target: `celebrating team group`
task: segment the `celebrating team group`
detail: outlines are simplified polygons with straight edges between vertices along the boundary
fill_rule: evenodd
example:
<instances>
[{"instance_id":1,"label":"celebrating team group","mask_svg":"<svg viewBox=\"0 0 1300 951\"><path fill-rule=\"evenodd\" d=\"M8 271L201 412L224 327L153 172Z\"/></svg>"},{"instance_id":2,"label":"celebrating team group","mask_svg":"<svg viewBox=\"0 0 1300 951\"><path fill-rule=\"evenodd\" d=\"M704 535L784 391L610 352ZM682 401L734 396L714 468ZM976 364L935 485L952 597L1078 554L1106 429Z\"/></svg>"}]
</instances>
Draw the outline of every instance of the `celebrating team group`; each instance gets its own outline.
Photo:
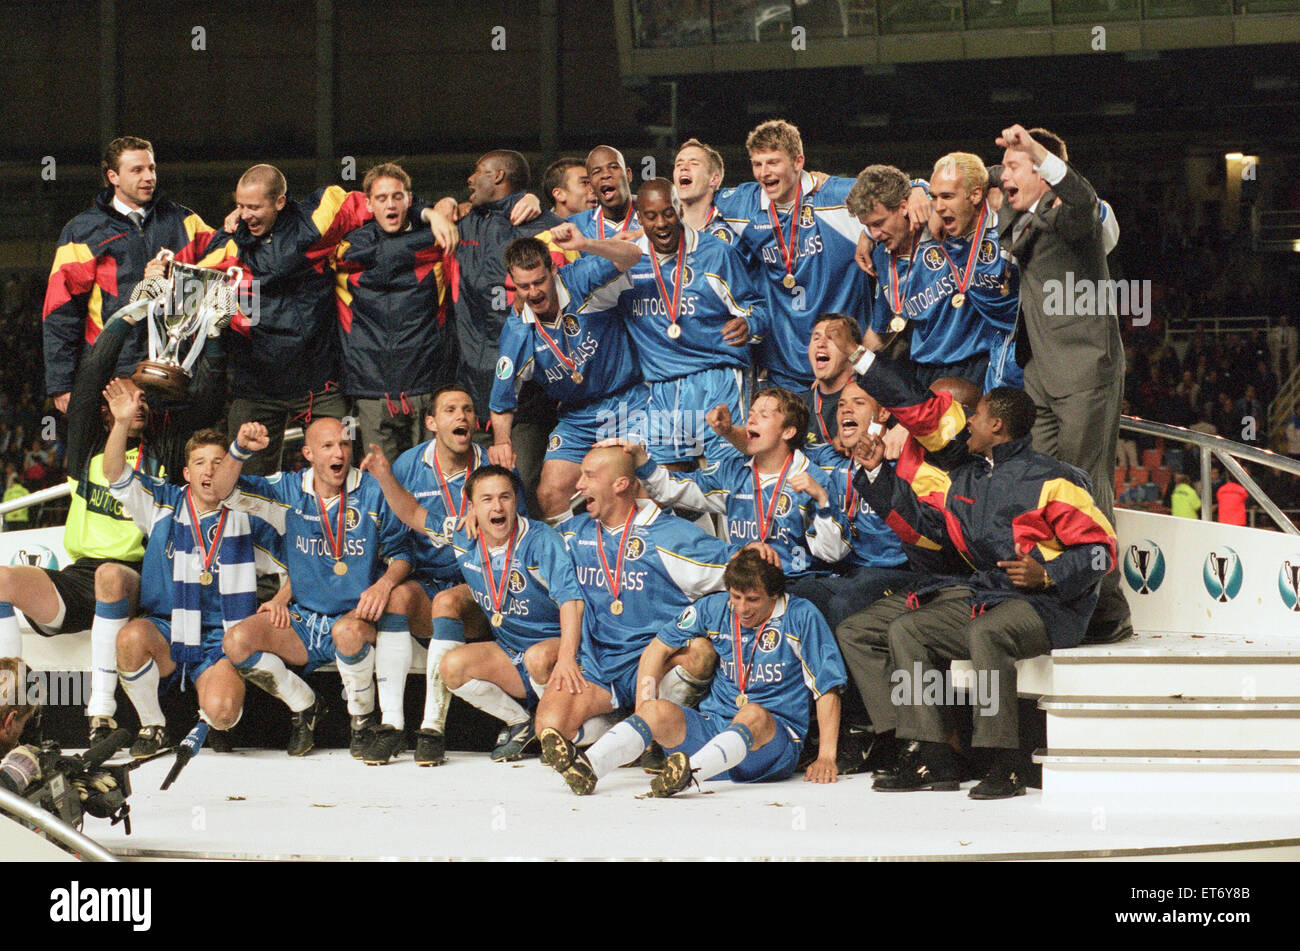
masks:
<instances>
[{"instance_id":1,"label":"celebrating team group","mask_svg":"<svg viewBox=\"0 0 1300 951\"><path fill-rule=\"evenodd\" d=\"M45 301L47 389L67 418L72 505L65 532L69 568L0 567L0 657L21 652L15 609L42 635L92 630L91 739L113 730L119 684L141 719L132 756L152 756L170 744L160 695L192 683L214 748L240 719L248 682L288 705L291 756L311 752L322 706L305 675L332 662L346 690L353 755L369 765L395 762L409 746L403 703L416 640L427 648L423 718L412 739L418 765L441 765L452 694L502 722L492 759L514 761L533 749L582 796L632 762L645 767L653 796L673 796L706 779L834 781L839 773L875 769L875 790L955 789L971 778L973 799L1004 798L1025 792L1015 661L1130 629L1113 573L1116 547L1109 490L1123 365L1114 315L1081 319L1044 310L1042 283L1065 270L1101 279L1118 234L1114 213L1070 164L1059 137L1012 124L996 140L1000 172L970 152L949 152L921 179L879 163L848 179L808 171L798 129L778 119L758 125L746 140L754 180L725 188L722 155L695 138L678 149L671 177L635 181L620 151L605 145L546 169L542 212L522 154L489 151L469 175L469 200L417 201L407 172L392 162L369 169L358 192L332 185L296 201L276 167L255 164L236 183L235 209L217 229L158 193L152 144L129 136L109 146L103 194L63 230ZM183 398L140 387L130 378L149 351L155 308L128 306L156 294L177 263L228 271L239 281L237 305L212 322ZM940 676L954 658L990 672L995 694L964 732L953 709L907 678ZM304 468L281 456L286 428L302 424ZM815 719L816 755L803 755Z\"/></svg>"}]
</instances>

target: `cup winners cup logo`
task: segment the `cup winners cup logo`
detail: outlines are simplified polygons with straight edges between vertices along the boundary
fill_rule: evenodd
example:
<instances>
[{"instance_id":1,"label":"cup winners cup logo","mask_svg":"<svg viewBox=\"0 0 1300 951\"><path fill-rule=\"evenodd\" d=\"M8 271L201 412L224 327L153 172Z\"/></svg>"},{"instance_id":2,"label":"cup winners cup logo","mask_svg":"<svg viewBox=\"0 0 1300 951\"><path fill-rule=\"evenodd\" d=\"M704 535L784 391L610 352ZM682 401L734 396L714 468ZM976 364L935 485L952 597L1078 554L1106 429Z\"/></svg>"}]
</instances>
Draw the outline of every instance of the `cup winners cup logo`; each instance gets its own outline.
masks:
<instances>
[{"instance_id":1,"label":"cup winners cup logo","mask_svg":"<svg viewBox=\"0 0 1300 951\"><path fill-rule=\"evenodd\" d=\"M1293 612L1300 613L1300 555L1293 554L1290 558L1284 560L1278 574L1278 585L1280 597L1287 608Z\"/></svg>"},{"instance_id":2,"label":"cup winners cup logo","mask_svg":"<svg viewBox=\"0 0 1300 951\"><path fill-rule=\"evenodd\" d=\"M1232 548L1225 546L1210 552L1205 561L1203 569L1203 582L1208 593L1219 603L1226 603L1238 595L1242 586L1243 574L1240 557Z\"/></svg>"},{"instance_id":3,"label":"cup winners cup logo","mask_svg":"<svg viewBox=\"0 0 1300 951\"><path fill-rule=\"evenodd\" d=\"M1166 566L1162 551L1154 541L1143 539L1139 543L1130 545L1124 557L1123 564L1124 576L1131 589L1140 595L1148 595L1159 589L1164 579Z\"/></svg>"}]
</instances>

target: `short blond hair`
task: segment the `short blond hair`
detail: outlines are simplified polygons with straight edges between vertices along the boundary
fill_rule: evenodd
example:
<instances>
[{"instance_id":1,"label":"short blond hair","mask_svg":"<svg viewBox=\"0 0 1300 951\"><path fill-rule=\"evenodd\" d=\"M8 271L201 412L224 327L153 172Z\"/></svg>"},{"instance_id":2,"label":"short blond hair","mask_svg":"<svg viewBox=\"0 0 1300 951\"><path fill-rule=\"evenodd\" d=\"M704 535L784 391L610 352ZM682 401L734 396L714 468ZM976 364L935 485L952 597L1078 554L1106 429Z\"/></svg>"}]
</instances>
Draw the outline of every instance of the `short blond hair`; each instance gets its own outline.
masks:
<instances>
[{"instance_id":1,"label":"short blond hair","mask_svg":"<svg viewBox=\"0 0 1300 951\"><path fill-rule=\"evenodd\" d=\"M978 189L987 192L989 177L987 169L979 156L965 152L951 152L937 160L933 169L932 176L941 172L955 171L959 173L965 185L968 194Z\"/></svg>"},{"instance_id":2,"label":"short blond hair","mask_svg":"<svg viewBox=\"0 0 1300 951\"><path fill-rule=\"evenodd\" d=\"M792 160L804 154L800 132L794 124L782 119L774 119L763 122L750 132L746 140L746 149L750 153L778 150L785 152Z\"/></svg>"},{"instance_id":3,"label":"short blond hair","mask_svg":"<svg viewBox=\"0 0 1300 951\"><path fill-rule=\"evenodd\" d=\"M239 180L238 185L260 185L264 188L268 198L274 201L287 192L287 182L282 172L274 166L267 164L259 164L251 167L242 174Z\"/></svg>"}]
</instances>

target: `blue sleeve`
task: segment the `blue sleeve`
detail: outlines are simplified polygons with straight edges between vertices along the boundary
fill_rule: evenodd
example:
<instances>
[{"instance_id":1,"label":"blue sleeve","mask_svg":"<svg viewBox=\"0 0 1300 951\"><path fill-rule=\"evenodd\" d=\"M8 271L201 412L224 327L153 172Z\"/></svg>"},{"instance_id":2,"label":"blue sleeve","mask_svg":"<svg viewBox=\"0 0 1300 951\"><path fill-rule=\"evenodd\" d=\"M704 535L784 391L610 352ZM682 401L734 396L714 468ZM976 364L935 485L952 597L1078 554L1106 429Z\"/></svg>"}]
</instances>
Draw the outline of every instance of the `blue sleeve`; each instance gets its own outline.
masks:
<instances>
[{"instance_id":1,"label":"blue sleeve","mask_svg":"<svg viewBox=\"0 0 1300 951\"><path fill-rule=\"evenodd\" d=\"M576 573L571 557L558 533L546 526L533 522L533 528L537 530L546 529L539 537L538 554L538 565L546 582L551 599L558 605L571 601L583 601L582 591L577 582Z\"/></svg>"},{"instance_id":2,"label":"blue sleeve","mask_svg":"<svg viewBox=\"0 0 1300 951\"><path fill-rule=\"evenodd\" d=\"M381 556L393 560L402 560L410 563L414 561L411 547L410 530L401 520L397 518L381 496L378 501L379 511L379 552Z\"/></svg>"},{"instance_id":3,"label":"blue sleeve","mask_svg":"<svg viewBox=\"0 0 1300 951\"><path fill-rule=\"evenodd\" d=\"M678 617L666 623L657 634L657 638L666 645L675 649L684 647L697 637L708 637L708 629L703 617L708 596L684 608Z\"/></svg>"},{"instance_id":4,"label":"blue sleeve","mask_svg":"<svg viewBox=\"0 0 1300 951\"><path fill-rule=\"evenodd\" d=\"M298 473L277 473L268 477L241 474L237 481L237 488L247 494L272 500L285 505L294 506L301 491Z\"/></svg>"},{"instance_id":5,"label":"blue sleeve","mask_svg":"<svg viewBox=\"0 0 1300 951\"><path fill-rule=\"evenodd\" d=\"M747 312L746 317L752 337L765 337L771 324L765 296L747 267L739 251L724 242L718 241L719 251L717 255L719 276L728 289L735 303Z\"/></svg>"},{"instance_id":6,"label":"blue sleeve","mask_svg":"<svg viewBox=\"0 0 1300 951\"><path fill-rule=\"evenodd\" d=\"M580 311L591 295L597 290L617 278L621 272L613 262L597 254L585 254L562 268L558 273L570 295L572 308Z\"/></svg>"},{"instance_id":7,"label":"blue sleeve","mask_svg":"<svg viewBox=\"0 0 1300 951\"><path fill-rule=\"evenodd\" d=\"M528 352L532 335L518 315L510 313L503 325L499 341L499 353L489 398L489 411L499 413L513 413L517 406L517 395L523 383L532 377L533 369L532 355Z\"/></svg>"},{"instance_id":8,"label":"blue sleeve","mask_svg":"<svg viewBox=\"0 0 1300 951\"><path fill-rule=\"evenodd\" d=\"M1000 331L1009 331L1014 326L1019 307L1019 272L1017 266L1003 252L999 252L995 260L991 264L978 263L975 277L972 281L970 291L973 300L986 324ZM1001 289L1004 281L1008 292L1004 295Z\"/></svg>"},{"instance_id":9,"label":"blue sleeve","mask_svg":"<svg viewBox=\"0 0 1300 951\"><path fill-rule=\"evenodd\" d=\"M887 297L886 282L888 273L889 254L880 244L871 251L877 273L875 293L871 297L870 303L869 326L872 331L882 336L887 333L892 314Z\"/></svg>"},{"instance_id":10,"label":"blue sleeve","mask_svg":"<svg viewBox=\"0 0 1300 951\"><path fill-rule=\"evenodd\" d=\"M805 602L799 605L798 623L792 626L794 630L790 634L794 648L800 659L805 683L817 699L830 690L847 685L847 674L839 647L822 614L809 603Z\"/></svg>"}]
</instances>

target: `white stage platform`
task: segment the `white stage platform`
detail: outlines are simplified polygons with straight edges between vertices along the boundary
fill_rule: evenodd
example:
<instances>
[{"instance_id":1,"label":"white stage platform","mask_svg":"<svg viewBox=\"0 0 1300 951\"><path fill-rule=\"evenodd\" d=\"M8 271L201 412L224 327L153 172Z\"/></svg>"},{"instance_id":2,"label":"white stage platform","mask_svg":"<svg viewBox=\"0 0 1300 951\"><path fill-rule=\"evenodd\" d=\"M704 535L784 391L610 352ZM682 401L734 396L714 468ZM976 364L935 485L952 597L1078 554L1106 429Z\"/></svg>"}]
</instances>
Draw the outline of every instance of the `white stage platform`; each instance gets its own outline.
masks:
<instances>
[{"instance_id":1,"label":"white stage platform","mask_svg":"<svg viewBox=\"0 0 1300 951\"><path fill-rule=\"evenodd\" d=\"M798 779L749 787L714 781L672 800L637 799L648 790L648 778L638 769L624 769L604 780L594 797L574 797L556 774L534 758L515 764L492 764L486 754L453 753L441 768L416 768L409 754L386 767L366 767L338 749L291 761L283 752L201 753L166 794L157 790L170 765L170 756L144 765L132 774L132 836L99 820L88 820L84 831L123 858L295 860L838 859L876 860L1219 859L1300 859L1300 815L1192 816L1048 811L1037 792L1008 801L976 802L961 793L872 793L869 776L852 776L830 786L813 786Z\"/></svg>"}]
</instances>

